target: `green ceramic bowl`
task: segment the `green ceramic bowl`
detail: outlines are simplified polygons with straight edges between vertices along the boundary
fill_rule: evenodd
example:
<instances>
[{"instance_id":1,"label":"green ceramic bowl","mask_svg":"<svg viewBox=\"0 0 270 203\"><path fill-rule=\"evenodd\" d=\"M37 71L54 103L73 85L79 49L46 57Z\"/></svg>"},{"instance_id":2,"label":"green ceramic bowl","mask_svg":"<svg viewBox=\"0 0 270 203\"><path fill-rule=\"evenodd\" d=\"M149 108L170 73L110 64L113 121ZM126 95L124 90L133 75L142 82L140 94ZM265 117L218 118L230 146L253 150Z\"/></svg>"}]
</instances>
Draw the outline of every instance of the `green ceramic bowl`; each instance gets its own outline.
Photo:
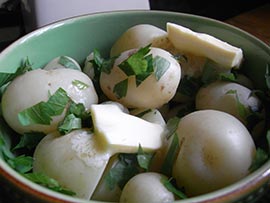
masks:
<instances>
[{"instance_id":1,"label":"green ceramic bowl","mask_svg":"<svg viewBox=\"0 0 270 203\"><path fill-rule=\"evenodd\" d=\"M265 68L267 63L270 64L270 48L265 44L251 35L241 30L234 27L218 21L198 16L170 12L148 11L119 11L121 12L100 13L77 17L55 23L37 30L21 38L0 53L0 72L7 72L14 71L21 63L24 58L29 57L35 68L42 66L55 57L61 55L67 55L72 57L82 63L87 55L96 47L104 54L108 54L111 46L118 37L128 28L134 25L142 23L147 23L152 24L164 29L168 21L177 23L191 28L197 31L208 33L243 49L245 58L245 72L254 82L257 88L261 88L265 86L264 81ZM178 202L231 202L235 201L246 202L254 201L262 195L268 185L270 174L270 160L260 168L240 181L220 190L183 201ZM63 195L46 189L29 181L14 171L0 158L0 191L6 191L13 198L13 202L17 201L21 203L26 202L86 202L81 200Z\"/></svg>"}]
</instances>

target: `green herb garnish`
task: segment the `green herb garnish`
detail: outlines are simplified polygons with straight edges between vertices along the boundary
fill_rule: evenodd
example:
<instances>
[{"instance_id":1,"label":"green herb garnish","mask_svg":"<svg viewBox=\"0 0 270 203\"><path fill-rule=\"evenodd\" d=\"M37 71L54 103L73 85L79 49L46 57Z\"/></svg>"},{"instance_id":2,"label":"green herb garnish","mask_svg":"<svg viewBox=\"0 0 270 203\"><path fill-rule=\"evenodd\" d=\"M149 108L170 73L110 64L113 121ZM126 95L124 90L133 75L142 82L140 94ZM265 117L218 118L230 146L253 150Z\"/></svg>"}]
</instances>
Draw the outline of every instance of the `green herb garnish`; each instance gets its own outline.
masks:
<instances>
[{"instance_id":1,"label":"green herb garnish","mask_svg":"<svg viewBox=\"0 0 270 203\"><path fill-rule=\"evenodd\" d=\"M78 80L74 80L73 82L72 80L72 84L78 88L79 90L83 90L88 88L89 86L89 85L83 82Z\"/></svg>"},{"instance_id":2,"label":"green herb garnish","mask_svg":"<svg viewBox=\"0 0 270 203\"><path fill-rule=\"evenodd\" d=\"M76 195L76 193L68 189L62 187L55 179L51 178L46 175L42 173L29 173L22 175L33 182L43 186L54 191L62 193L68 195L72 196Z\"/></svg>"},{"instance_id":3,"label":"green herb garnish","mask_svg":"<svg viewBox=\"0 0 270 203\"><path fill-rule=\"evenodd\" d=\"M122 189L129 179L134 176L140 172L140 167L139 169L138 164L136 154L119 154L118 157L118 161L109 171L105 176L106 185L112 190L117 186L121 188Z\"/></svg>"},{"instance_id":4,"label":"green herb garnish","mask_svg":"<svg viewBox=\"0 0 270 203\"><path fill-rule=\"evenodd\" d=\"M114 57L107 59L103 58L100 53L96 48L93 52L94 59L89 62L93 64L96 81L97 79L98 81L101 73L102 72L109 74L110 74L111 70L113 67L115 60L118 57Z\"/></svg>"},{"instance_id":5,"label":"green herb garnish","mask_svg":"<svg viewBox=\"0 0 270 203\"><path fill-rule=\"evenodd\" d=\"M241 118L243 118L245 120L252 114L251 110L245 106L241 103L239 97L237 93L237 90L230 90L225 93L227 94L231 94L235 95L236 99L238 112Z\"/></svg>"},{"instance_id":6,"label":"green herb garnish","mask_svg":"<svg viewBox=\"0 0 270 203\"><path fill-rule=\"evenodd\" d=\"M140 144L139 147L137 155L137 159L139 166L147 171L149 170L150 163L154 155L153 153L148 153L144 152L142 147L141 146Z\"/></svg>"},{"instance_id":7,"label":"green herb garnish","mask_svg":"<svg viewBox=\"0 0 270 203\"><path fill-rule=\"evenodd\" d=\"M152 57L149 57L149 55L147 55L150 51L150 45L146 45L148 46L141 48L136 52L129 57L120 64L119 63L119 68L128 76L136 75L140 75L148 72L149 76L153 70Z\"/></svg>"},{"instance_id":8,"label":"green herb garnish","mask_svg":"<svg viewBox=\"0 0 270 203\"><path fill-rule=\"evenodd\" d=\"M116 95L118 99L120 99L126 96L128 87L128 78L126 79L122 81L121 81L115 85L113 91Z\"/></svg>"},{"instance_id":9,"label":"green herb garnish","mask_svg":"<svg viewBox=\"0 0 270 203\"><path fill-rule=\"evenodd\" d=\"M26 173L32 170L33 164L33 158L29 156L21 155L19 156L6 160L10 167L17 171L18 172L22 174Z\"/></svg>"},{"instance_id":10,"label":"green herb garnish","mask_svg":"<svg viewBox=\"0 0 270 203\"><path fill-rule=\"evenodd\" d=\"M163 184L167 189L169 191L176 195L178 198L183 199L187 199L188 197L180 190L173 184L172 183L172 177L171 179L163 178L165 179L161 179L161 181Z\"/></svg>"},{"instance_id":11,"label":"green herb garnish","mask_svg":"<svg viewBox=\"0 0 270 203\"><path fill-rule=\"evenodd\" d=\"M174 133L173 136L172 140L170 144L170 147L167 153L164 161L161 168L161 172L166 175L171 177L173 165L175 160L176 159L180 148L179 143L179 141L177 133Z\"/></svg>"},{"instance_id":12,"label":"green herb garnish","mask_svg":"<svg viewBox=\"0 0 270 203\"><path fill-rule=\"evenodd\" d=\"M70 132L75 129L80 129L82 126L82 122L81 118L76 117L74 114L70 114L68 115L64 118L63 123L62 121L58 127L58 131L62 134L66 134Z\"/></svg>"},{"instance_id":13,"label":"green herb garnish","mask_svg":"<svg viewBox=\"0 0 270 203\"><path fill-rule=\"evenodd\" d=\"M0 73L0 87L1 87L11 81L16 77L23 74L24 73L28 71L32 70L32 66L28 58L26 58L26 59L22 64L16 71L15 73Z\"/></svg>"},{"instance_id":14,"label":"green herb garnish","mask_svg":"<svg viewBox=\"0 0 270 203\"><path fill-rule=\"evenodd\" d=\"M167 123L166 127L167 129L166 138L169 139L176 131L177 130L180 119L177 117L172 117L174 118L170 118Z\"/></svg>"},{"instance_id":15,"label":"green herb garnish","mask_svg":"<svg viewBox=\"0 0 270 203\"><path fill-rule=\"evenodd\" d=\"M158 81L160 80L160 79L165 73L168 69L170 65L170 62L164 58L159 56L156 56L154 59L154 60L153 64L154 62L155 72L155 76Z\"/></svg>"},{"instance_id":16,"label":"green herb garnish","mask_svg":"<svg viewBox=\"0 0 270 203\"><path fill-rule=\"evenodd\" d=\"M264 164L268 159L268 155L266 151L260 148L259 147L256 151L256 153L255 157L252 162L251 167L250 165L249 171L252 172L254 171Z\"/></svg>"},{"instance_id":17,"label":"green herb garnish","mask_svg":"<svg viewBox=\"0 0 270 203\"><path fill-rule=\"evenodd\" d=\"M184 95L191 97L194 97L198 91L202 84L200 79L193 77L191 77L186 75L181 79L180 84L177 91Z\"/></svg>"},{"instance_id":18,"label":"green herb garnish","mask_svg":"<svg viewBox=\"0 0 270 203\"><path fill-rule=\"evenodd\" d=\"M69 69L80 70L81 72L81 69L82 68L78 67L78 65L74 63L75 62L68 57L66 56L60 56L58 62L60 64Z\"/></svg>"},{"instance_id":19,"label":"green herb garnish","mask_svg":"<svg viewBox=\"0 0 270 203\"><path fill-rule=\"evenodd\" d=\"M46 136L45 135L44 133L37 132L33 133L25 133L22 135L21 135L19 143L13 148L13 151L16 150L24 148L26 148L30 150L30 149L34 149L41 140L41 139Z\"/></svg>"},{"instance_id":20,"label":"green herb garnish","mask_svg":"<svg viewBox=\"0 0 270 203\"><path fill-rule=\"evenodd\" d=\"M157 81L161 78L168 69L170 65L169 61L162 57L158 56L157 56L153 58L151 53L150 55L149 53L151 44L141 48L136 52L134 53L121 63L118 65L121 70L127 75L125 76L131 77L131 76L135 77L137 87L147 78L152 74L154 73L155 77L156 77ZM126 96L128 85L129 84L125 82L128 78L122 81L121 81L115 85L114 90L114 91L119 99Z\"/></svg>"},{"instance_id":21,"label":"green herb garnish","mask_svg":"<svg viewBox=\"0 0 270 203\"><path fill-rule=\"evenodd\" d=\"M46 102L40 102L37 104L22 111L18 114L18 118L21 124L25 126L33 124L39 124L50 125L53 116L61 115L61 114L64 110L70 99L67 94L66 91L61 88L59 88L54 94L50 96L48 101Z\"/></svg>"}]
</instances>

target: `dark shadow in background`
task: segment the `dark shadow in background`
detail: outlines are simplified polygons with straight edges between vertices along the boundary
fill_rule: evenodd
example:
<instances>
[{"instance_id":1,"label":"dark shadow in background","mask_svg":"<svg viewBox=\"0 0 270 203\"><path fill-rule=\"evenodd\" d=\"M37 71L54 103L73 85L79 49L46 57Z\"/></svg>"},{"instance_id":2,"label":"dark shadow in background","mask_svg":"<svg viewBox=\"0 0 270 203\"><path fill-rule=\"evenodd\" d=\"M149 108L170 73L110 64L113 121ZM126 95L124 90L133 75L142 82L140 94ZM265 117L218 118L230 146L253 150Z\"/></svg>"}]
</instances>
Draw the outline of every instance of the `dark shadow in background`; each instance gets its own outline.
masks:
<instances>
[{"instance_id":1,"label":"dark shadow in background","mask_svg":"<svg viewBox=\"0 0 270 203\"><path fill-rule=\"evenodd\" d=\"M150 4L152 10L164 10L181 12L199 15L212 18L219 20L224 20L230 18L243 12L251 10L263 5L270 1L268 0L224 0L226 1L220 0L215 1L211 0L149 0Z\"/></svg>"}]
</instances>

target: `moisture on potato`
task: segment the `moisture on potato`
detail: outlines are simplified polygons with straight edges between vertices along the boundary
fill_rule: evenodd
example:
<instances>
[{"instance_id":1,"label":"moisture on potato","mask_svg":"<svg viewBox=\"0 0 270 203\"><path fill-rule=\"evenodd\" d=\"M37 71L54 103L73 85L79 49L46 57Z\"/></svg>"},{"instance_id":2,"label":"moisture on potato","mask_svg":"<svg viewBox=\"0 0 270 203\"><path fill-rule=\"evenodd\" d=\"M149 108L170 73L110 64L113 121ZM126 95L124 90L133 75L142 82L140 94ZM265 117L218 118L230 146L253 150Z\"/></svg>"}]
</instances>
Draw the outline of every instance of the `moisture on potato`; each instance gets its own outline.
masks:
<instances>
[{"instance_id":1,"label":"moisture on potato","mask_svg":"<svg viewBox=\"0 0 270 203\"><path fill-rule=\"evenodd\" d=\"M138 86L136 79L137 75L129 75L125 74L120 67L120 64L138 51L138 49L134 49L123 52L116 60L114 65L109 74L102 71L100 78L100 86L104 93L109 99L120 102L124 105L129 108L157 108L170 101L170 100L174 95L177 89L178 85L180 81L181 73L181 68L178 62L174 59L170 53L164 50L157 48L151 47L149 54L151 54L153 58L157 57L162 58L162 60L167 62L161 64L162 67L155 67L153 72L145 79ZM115 90L116 85L127 80L127 85L120 91L122 92L126 91L126 93L123 97L119 97ZM162 71L163 68L165 68L160 78L157 78L157 72Z\"/></svg>"},{"instance_id":2,"label":"moisture on potato","mask_svg":"<svg viewBox=\"0 0 270 203\"><path fill-rule=\"evenodd\" d=\"M52 94L53 94L60 88L64 89L72 100L76 103L82 103L87 111L90 108L91 104L98 103L98 98L95 89L91 80L87 75L80 71L66 68L62 68L60 69L48 70L37 69L26 73L14 79L9 85L3 95L2 102L3 116L8 124L17 132L21 134L25 132L42 132L47 133L56 130L59 122L63 120L64 116L64 112L59 116L55 116L49 125L37 124L32 124L25 126L21 124L18 118L18 114L22 111L42 101L46 102Z\"/></svg>"},{"instance_id":3,"label":"moisture on potato","mask_svg":"<svg viewBox=\"0 0 270 203\"><path fill-rule=\"evenodd\" d=\"M212 83L207 86L200 88L196 96L196 107L198 110L207 109L213 109L223 111L229 113L237 118L245 124L247 124L247 117L250 113L259 111L261 108L261 102L256 96L251 94L251 90L239 84L231 82L219 81ZM246 114L241 111L241 107L245 108Z\"/></svg>"},{"instance_id":4,"label":"moisture on potato","mask_svg":"<svg viewBox=\"0 0 270 203\"><path fill-rule=\"evenodd\" d=\"M255 144L249 132L243 124L238 119L227 113L215 110L202 110L200 111L196 111L187 115L180 120L177 130L179 141L180 150L173 168L173 176L176 180L179 187L184 187L187 195L192 196L203 194L222 188L239 180L249 174L249 168L251 165L256 152Z\"/></svg>"},{"instance_id":5,"label":"moisture on potato","mask_svg":"<svg viewBox=\"0 0 270 203\"><path fill-rule=\"evenodd\" d=\"M126 185L124 187L120 198L120 202L123 203L136 203L140 202L143 203L169 203L174 202L175 199L173 193L167 190L167 189L164 185L164 181L168 180L169 179L165 176L161 174L152 172L148 172L146 173L142 173L137 175L130 179Z\"/></svg>"}]
</instances>

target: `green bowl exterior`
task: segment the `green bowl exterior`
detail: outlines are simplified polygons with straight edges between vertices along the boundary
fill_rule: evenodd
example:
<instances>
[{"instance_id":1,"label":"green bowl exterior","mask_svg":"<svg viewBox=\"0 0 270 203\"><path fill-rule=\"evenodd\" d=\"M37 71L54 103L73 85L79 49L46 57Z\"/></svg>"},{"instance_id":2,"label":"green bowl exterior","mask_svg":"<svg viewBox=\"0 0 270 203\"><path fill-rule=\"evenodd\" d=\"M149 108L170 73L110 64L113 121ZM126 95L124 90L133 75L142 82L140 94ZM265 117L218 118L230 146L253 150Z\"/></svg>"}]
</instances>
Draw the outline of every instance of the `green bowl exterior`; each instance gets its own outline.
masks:
<instances>
[{"instance_id":1,"label":"green bowl exterior","mask_svg":"<svg viewBox=\"0 0 270 203\"><path fill-rule=\"evenodd\" d=\"M270 64L270 48L265 44L251 35L241 30L227 24L207 18L182 13L159 11L118 11L113 12L99 13L76 17L62 21L46 26L28 34L12 44L0 53L0 72L14 72L20 65L22 61L28 57L35 68L40 68L56 56L65 55L72 57L82 64L87 55L96 48L104 55L109 55L110 48L118 37L126 30L130 27L137 24L151 24L166 30L166 22L172 22L186 26L196 31L210 34L243 49L245 58L244 63L244 72L254 81L256 88L265 88L264 76L267 64ZM268 185L270 162L267 162L264 166L247 177L240 181L230 186L214 192L179 202L231 202L235 201L246 202L251 202L256 200ZM20 202L79 202L79 200L74 198L68 198L31 183L18 175L14 175L14 172L8 168L7 164L0 160L0 188L6 188L7 192L12 194Z\"/></svg>"}]
</instances>

